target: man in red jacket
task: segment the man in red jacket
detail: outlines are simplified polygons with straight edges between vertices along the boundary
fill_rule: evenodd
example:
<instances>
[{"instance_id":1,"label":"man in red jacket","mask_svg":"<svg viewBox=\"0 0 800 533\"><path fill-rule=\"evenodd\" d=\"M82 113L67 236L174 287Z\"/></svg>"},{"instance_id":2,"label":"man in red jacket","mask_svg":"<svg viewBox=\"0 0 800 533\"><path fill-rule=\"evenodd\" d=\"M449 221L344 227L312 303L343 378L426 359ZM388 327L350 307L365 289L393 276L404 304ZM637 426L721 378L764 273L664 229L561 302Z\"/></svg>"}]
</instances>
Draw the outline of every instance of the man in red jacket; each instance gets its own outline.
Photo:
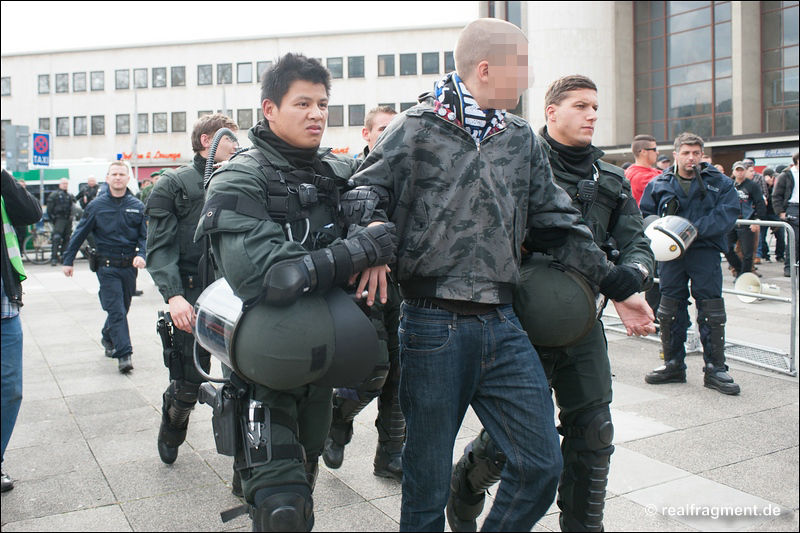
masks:
<instances>
[{"instance_id":1,"label":"man in red jacket","mask_svg":"<svg viewBox=\"0 0 800 533\"><path fill-rule=\"evenodd\" d=\"M638 205L646 185L655 177L661 174L661 171L653 167L658 156L658 152L655 138L648 135L637 135L632 142L631 149L635 158L635 163L625 170L625 177L630 181L631 185L632 193Z\"/></svg>"}]
</instances>

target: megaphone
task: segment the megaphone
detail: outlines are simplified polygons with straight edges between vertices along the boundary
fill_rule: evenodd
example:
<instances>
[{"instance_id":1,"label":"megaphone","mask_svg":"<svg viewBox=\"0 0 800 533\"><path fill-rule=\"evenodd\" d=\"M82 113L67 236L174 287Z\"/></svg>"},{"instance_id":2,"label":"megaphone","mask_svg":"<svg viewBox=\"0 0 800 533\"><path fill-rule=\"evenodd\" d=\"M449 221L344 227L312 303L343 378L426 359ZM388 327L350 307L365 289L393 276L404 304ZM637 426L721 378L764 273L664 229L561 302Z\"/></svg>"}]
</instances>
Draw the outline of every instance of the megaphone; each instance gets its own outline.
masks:
<instances>
[{"instance_id":1,"label":"megaphone","mask_svg":"<svg viewBox=\"0 0 800 533\"><path fill-rule=\"evenodd\" d=\"M734 289L739 292L745 292L757 295L771 295L776 296L780 294L779 286L771 284L762 284L757 275L750 273L744 273L737 278L735 282ZM752 296L737 295L737 298L744 303L751 303L759 299L758 296Z\"/></svg>"},{"instance_id":2,"label":"megaphone","mask_svg":"<svg viewBox=\"0 0 800 533\"><path fill-rule=\"evenodd\" d=\"M682 217L671 215L653 220L654 214L646 219L652 222L645 228L645 234L651 241L650 246L657 261L670 261L682 257L697 236L697 230L690 221Z\"/></svg>"}]
</instances>

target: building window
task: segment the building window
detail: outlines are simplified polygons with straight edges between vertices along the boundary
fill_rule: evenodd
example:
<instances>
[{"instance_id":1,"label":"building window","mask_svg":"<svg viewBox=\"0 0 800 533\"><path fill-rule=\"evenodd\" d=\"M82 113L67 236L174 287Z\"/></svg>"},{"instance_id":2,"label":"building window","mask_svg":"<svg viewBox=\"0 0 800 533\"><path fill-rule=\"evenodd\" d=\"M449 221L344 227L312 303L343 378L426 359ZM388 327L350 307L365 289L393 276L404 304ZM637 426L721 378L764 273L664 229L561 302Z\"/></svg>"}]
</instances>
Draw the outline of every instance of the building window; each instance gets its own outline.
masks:
<instances>
[{"instance_id":1,"label":"building window","mask_svg":"<svg viewBox=\"0 0 800 533\"><path fill-rule=\"evenodd\" d=\"M155 88L161 88L167 86L166 72L166 67L158 67L152 69L152 86Z\"/></svg>"},{"instance_id":2,"label":"building window","mask_svg":"<svg viewBox=\"0 0 800 533\"><path fill-rule=\"evenodd\" d=\"M56 74L55 77L56 93L69 93L69 74L63 73L61 74Z\"/></svg>"},{"instance_id":3,"label":"building window","mask_svg":"<svg viewBox=\"0 0 800 533\"><path fill-rule=\"evenodd\" d=\"M237 111L237 123L241 131L245 131L249 129L253 126L253 110L249 109L241 109Z\"/></svg>"},{"instance_id":4,"label":"building window","mask_svg":"<svg viewBox=\"0 0 800 533\"><path fill-rule=\"evenodd\" d=\"M92 116L91 121L92 135L104 135L104 116Z\"/></svg>"},{"instance_id":5,"label":"building window","mask_svg":"<svg viewBox=\"0 0 800 533\"><path fill-rule=\"evenodd\" d=\"M257 62L257 79L259 83L263 83L263 76L266 71L272 66L273 62L271 61L263 61L261 62Z\"/></svg>"},{"instance_id":6,"label":"building window","mask_svg":"<svg viewBox=\"0 0 800 533\"><path fill-rule=\"evenodd\" d=\"M252 83L252 63L237 63L237 83Z\"/></svg>"},{"instance_id":7,"label":"building window","mask_svg":"<svg viewBox=\"0 0 800 533\"><path fill-rule=\"evenodd\" d=\"M417 75L417 58L416 54L400 54L400 75Z\"/></svg>"},{"instance_id":8,"label":"building window","mask_svg":"<svg viewBox=\"0 0 800 533\"><path fill-rule=\"evenodd\" d=\"M186 132L186 112L172 112L172 132Z\"/></svg>"},{"instance_id":9,"label":"building window","mask_svg":"<svg viewBox=\"0 0 800 533\"><path fill-rule=\"evenodd\" d=\"M393 102L389 103L380 103L379 102L378 107L388 107L396 111L396 104Z\"/></svg>"},{"instance_id":10,"label":"building window","mask_svg":"<svg viewBox=\"0 0 800 533\"><path fill-rule=\"evenodd\" d=\"M395 76L395 55L378 55L378 76Z\"/></svg>"},{"instance_id":11,"label":"building window","mask_svg":"<svg viewBox=\"0 0 800 533\"><path fill-rule=\"evenodd\" d=\"M69 136L69 117L57 117L57 129L56 136Z\"/></svg>"},{"instance_id":12,"label":"building window","mask_svg":"<svg viewBox=\"0 0 800 533\"><path fill-rule=\"evenodd\" d=\"M116 115L116 134L130 134L130 114L125 114L123 115Z\"/></svg>"},{"instance_id":13,"label":"building window","mask_svg":"<svg viewBox=\"0 0 800 533\"><path fill-rule=\"evenodd\" d=\"M730 2L713 5L709 2L658 2L638 3L634 4L635 43L634 49L636 133L650 134L660 141L670 141L683 132L690 131L704 138L732 135L732 77Z\"/></svg>"},{"instance_id":14,"label":"building window","mask_svg":"<svg viewBox=\"0 0 800 533\"><path fill-rule=\"evenodd\" d=\"M422 53L422 74L440 74L439 57L439 53L438 52L434 53Z\"/></svg>"},{"instance_id":15,"label":"building window","mask_svg":"<svg viewBox=\"0 0 800 533\"><path fill-rule=\"evenodd\" d=\"M73 117L73 134L76 136L83 136L87 135L87 119L84 115L79 117Z\"/></svg>"},{"instance_id":16,"label":"building window","mask_svg":"<svg viewBox=\"0 0 800 533\"><path fill-rule=\"evenodd\" d=\"M137 119L137 133L148 133L148 114L144 113L139 113Z\"/></svg>"},{"instance_id":17,"label":"building window","mask_svg":"<svg viewBox=\"0 0 800 533\"><path fill-rule=\"evenodd\" d=\"M340 127L344 125L343 118L343 106L339 105L334 106L329 106L328 109L329 113L328 118L328 127Z\"/></svg>"},{"instance_id":18,"label":"building window","mask_svg":"<svg viewBox=\"0 0 800 533\"><path fill-rule=\"evenodd\" d=\"M348 123L349 126L364 126L365 110L365 105L351 105L347 107L349 116Z\"/></svg>"},{"instance_id":19,"label":"building window","mask_svg":"<svg viewBox=\"0 0 800 533\"><path fill-rule=\"evenodd\" d=\"M400 107L400 111L403 112L417 104L414 102L401 102Z\"/></svg>"},{"instance_id":20,"label":"building window","mask_svg":"<svg viewBox=\"0 0 800 533\"><path fill-rule=\"evenodd\" d=\"M448 73L456 70L455 67L454 54L451 50L450 52L444 52L444 62L445 72Z\"/></svg>"},{"instance_id":21,"label":"building window","mask_svg":"<svg viewBox=\"0 0 800 533\"><path fill-rule=\"evenodd\" d=\"M104 71L95 71L91 73L91 91L104 91Z\"/></svg>"},{"instance_id":22,"label":"building window","mask_svg":"<svg viewBox=\"0 0 800 533\"><path fill-rule=\"evenodd\" d=\"M213 77L212 71L213 67L212 65L198 65L198 85L212 85Z\"/></svg>"},{"instance_id":23,"label":"building window","mask_svg":"<svg viewBox=\"0 0 800 533\"><path fill-rule=\"evenodd\" d=\"M762 85L763 125L762 132L777 132L791 130L797 130L800 126L798 112L800 101L800 72L798 68L798 25L799 10L798 2L761 2L762 10L761 18L762 62Z\"/></svg>"},{"instance_id":24,"label":"building window","mask_svg":"<svg viewBox=\"0 0 800 533\"><path fill-rule=\"evenodd\" d=\"M87 89L87 77L85 72L81 72L79 73L73 73L73 92L85 92Z\"/></svg>"},{"instance_id":25,"label":"building window","mask_svg":"<svg viewBox=\"0 0 800 533\"><path fill-rule=\"evenodd\" d=\"M198 119L204 116L213 114L213 111L211 110L201 110L203 111L198 111Z\"/></svg>"},{"instance_id":26,"label":"building window","mask_svg":"<svg viewBox=\"0 0 800 533\"><path fill-rule=\"evenodd\" d=\"M217 64L217 84L232 84L232 64L228 63L229 64Z\"/></svg>"},{"instance_id":27,"label":"building window","mask_svg":"<svg viewBox=\"0 0 800 533\"><path fill-rule=\"evenodd\" d=\"M40 118L38 122L39 124L39 131L45 132L49 132L50 130L51 121L50 118Z\"/></svg>"},{"instance_id":28,"label":"building window","mask_svg":"<svg viewBox=\"0 0 800 533\"><path fill-rule=\"evenodd\" d=\"M348 78L364 78L364 56L355 56L353 57L348 57Z\"/></svg>"},{"instance_id":29,"label":"building window","mask_svg":"<svg viewBox=\"0 0 800 533\"><path fill-rule=\"evenodd\" d=\"M130 88L130 71L126 69L127 70L115 70L115 90L125 90Z\"/></svg>"},{"instance_id":30,"label":"building window","mask_svg":"<svg viewBox=\"0 0 800 533\"><path fill-rule=\"evenodd\" d=\"M50 94L50 75L38 75L38 94Z\"/></svg>"},{"instance_id":31,"label":"building window","mask_svg":"<svg viewBox=\"0 0 800 533\"><path fill-rule=\"evenodd\" d=\"M337 57L335 58L327 58L327 67L331 74L331 78L335 79L339 79L343 78L343 57Z\"/></svg>"},{"instance_id":32,"label":"building window","mask_svg":"<svg viewBox=\"0 0 800 533\"><path fill-rule=\"evenodd\" d=\"M171 86L174 87L185 86L186 83L185 68L183 65L178 67L171 67Z\"/></svg>"},{"instance_id":33,"label":"building window","mask_svg":"<svg viewBox=\"0 0 800 533\"><path fill-rule=\"evenodd\" d=\"M162 133L167 132L167 113L153 113L153 133Z\"/></svg>"},{"instance_id":34,"label":"building window","mask_svg":"<svg viewBox=\"0 0 800 533\"><path fill-rule=\"evenodd\" d=\"M3 77L0 81L0 95L5 96L11 96L11 81L10 77Z\"/></svg>"},{"instance_id":35,"label":"building window","mask_svg":"<svg viewBox=\"0 0 800 533\"><path fill-rule=\"evenodd\" d=\"M138 89L141 88L148 88L148 73L147 69L134 69L134 87Z\"/></svg>"}]
</instances>

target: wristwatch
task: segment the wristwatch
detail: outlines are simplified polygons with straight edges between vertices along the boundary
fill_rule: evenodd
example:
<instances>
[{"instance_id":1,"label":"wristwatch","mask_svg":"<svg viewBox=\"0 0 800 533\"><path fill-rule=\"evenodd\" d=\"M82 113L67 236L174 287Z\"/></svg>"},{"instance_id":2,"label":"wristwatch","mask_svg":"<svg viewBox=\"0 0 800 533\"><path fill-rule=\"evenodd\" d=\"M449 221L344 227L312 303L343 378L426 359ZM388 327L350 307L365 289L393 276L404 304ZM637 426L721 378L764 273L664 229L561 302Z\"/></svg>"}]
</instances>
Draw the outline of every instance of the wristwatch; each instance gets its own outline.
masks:
<instances>
[{"instance_id":1,"label":"wristwatch","mask_svg":"<svg viewBox=\"0 0 800 533\"><path fill-rule=\"evenodd\" d=\"M648 278L650 274L650 273L646 266L639 262L633 262L629 264L634 267L639 271L642 276L642 283L644 283Z\"/></svg>"}]
</instances>

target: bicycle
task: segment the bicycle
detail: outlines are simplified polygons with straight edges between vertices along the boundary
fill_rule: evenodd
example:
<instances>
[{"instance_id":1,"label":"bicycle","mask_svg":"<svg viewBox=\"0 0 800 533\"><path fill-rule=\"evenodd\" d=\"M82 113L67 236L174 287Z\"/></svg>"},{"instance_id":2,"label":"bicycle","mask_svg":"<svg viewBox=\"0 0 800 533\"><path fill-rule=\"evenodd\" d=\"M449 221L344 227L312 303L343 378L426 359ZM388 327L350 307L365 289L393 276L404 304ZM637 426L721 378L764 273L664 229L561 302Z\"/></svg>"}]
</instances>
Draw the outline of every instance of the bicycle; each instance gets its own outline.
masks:
<instances>
[{"instance_id":1,"label":"bicycle","mask_svg":"<svg viewBox=\"0 0 800 533\"><path fill-rule=\"evenodd\" d=\"M49 222L43 222L40 227L39 224L32 226L32 232L25 240L23 247L23 254L26 260L37 265L47 264L51 261L52 253L52 224Z\"/></svg>"}]
</instances>

